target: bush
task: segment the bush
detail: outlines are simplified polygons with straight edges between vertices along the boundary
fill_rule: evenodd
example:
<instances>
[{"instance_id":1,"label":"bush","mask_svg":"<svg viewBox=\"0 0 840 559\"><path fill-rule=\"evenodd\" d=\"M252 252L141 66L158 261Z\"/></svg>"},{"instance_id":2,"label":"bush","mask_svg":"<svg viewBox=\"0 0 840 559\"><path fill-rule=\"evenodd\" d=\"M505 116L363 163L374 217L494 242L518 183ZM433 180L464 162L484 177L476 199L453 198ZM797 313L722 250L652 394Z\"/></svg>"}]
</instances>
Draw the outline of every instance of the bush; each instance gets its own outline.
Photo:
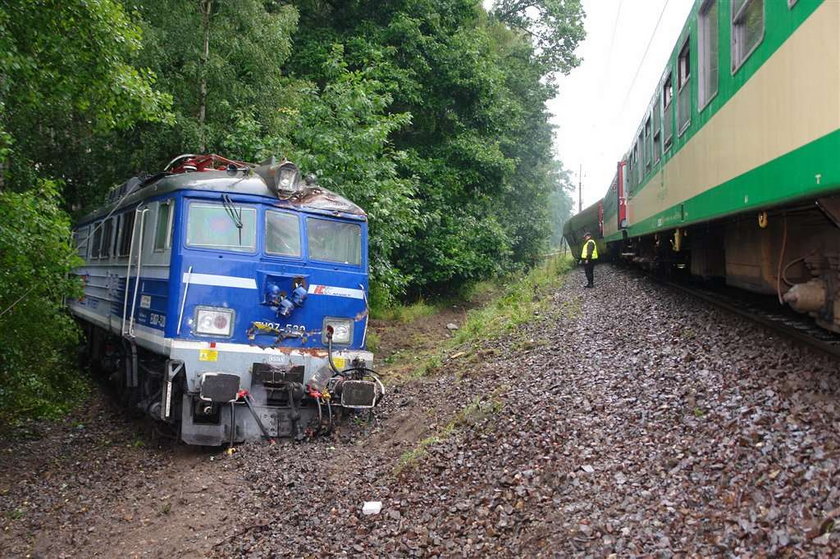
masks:
<instances>
[{"instance_id":1,"label":"bush","mask_svg":"<svg viewBox=\"0 0 840 559\"><path fill-rule=\"evenodd\" d=\"M60 209L58 190L54 182L42 181L37 189L24 193L0 192L0 423L8 425L20 419L59 415L84 394L84 383L72 357L79 339L79 330L63 306L64 298L81 296L81 287L75 277L67 275L70 269L81 263L70 242L70 222L66 213Z\"/></svg>"}]
</instances>

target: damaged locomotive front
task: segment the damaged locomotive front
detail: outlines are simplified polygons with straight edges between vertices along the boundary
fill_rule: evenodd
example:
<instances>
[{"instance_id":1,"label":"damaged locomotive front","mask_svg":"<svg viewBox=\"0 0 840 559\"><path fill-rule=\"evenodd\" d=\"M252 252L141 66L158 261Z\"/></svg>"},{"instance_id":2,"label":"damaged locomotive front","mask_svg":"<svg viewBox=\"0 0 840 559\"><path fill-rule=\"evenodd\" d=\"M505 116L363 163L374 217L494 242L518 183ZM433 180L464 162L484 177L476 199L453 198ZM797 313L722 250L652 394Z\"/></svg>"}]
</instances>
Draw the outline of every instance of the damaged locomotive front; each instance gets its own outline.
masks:
<instances>
[{"instance_id":1,"label":"damaged locomotive front","mask_svg":"<svg viewBox=\"0 0 840 559\"><path fill-rule=\"evenodd\" d=\"M132 180L112 191L106 205L83 220L73 232L84 264L74 272L84 281L84 296L68 304L88 335L87 352L93 366L109 375L130 407L138 406L157 419L177 426L182 440L188 444L217 445L261 437L304 437L328 430L341 411L374 409L384 394L384 386L371 368L373 355L364 348L368 325L367 218L363 210L346 199L317 185L310 176L303 180L297 167L288 161L252 165L214 155L187 155L174 159L161 174Z\"/></svg>"}]
</instances>

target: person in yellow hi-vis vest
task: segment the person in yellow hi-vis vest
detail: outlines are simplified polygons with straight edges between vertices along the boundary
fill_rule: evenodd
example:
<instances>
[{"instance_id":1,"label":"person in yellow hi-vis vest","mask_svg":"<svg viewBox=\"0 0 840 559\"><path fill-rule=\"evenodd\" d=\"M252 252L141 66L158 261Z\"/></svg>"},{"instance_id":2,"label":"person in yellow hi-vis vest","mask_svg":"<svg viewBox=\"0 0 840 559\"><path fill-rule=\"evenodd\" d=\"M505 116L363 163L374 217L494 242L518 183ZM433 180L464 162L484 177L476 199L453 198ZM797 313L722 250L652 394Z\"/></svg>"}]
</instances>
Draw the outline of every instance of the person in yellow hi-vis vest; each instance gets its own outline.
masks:
<instances>
[{"instance_id":1,"label":"person in yellow hi-vis vest","mask_svg":"<svg viewBox=\"0 0 840 559\"><path fill-rule=\"evenodd\" d=\"M598 257L597 244L588 231L584 235L584 242L582 248L581 257L580 257L584 267L587 283L584 287L589 288L594 288L594 264Z\"/></svg>"}]
</instances>

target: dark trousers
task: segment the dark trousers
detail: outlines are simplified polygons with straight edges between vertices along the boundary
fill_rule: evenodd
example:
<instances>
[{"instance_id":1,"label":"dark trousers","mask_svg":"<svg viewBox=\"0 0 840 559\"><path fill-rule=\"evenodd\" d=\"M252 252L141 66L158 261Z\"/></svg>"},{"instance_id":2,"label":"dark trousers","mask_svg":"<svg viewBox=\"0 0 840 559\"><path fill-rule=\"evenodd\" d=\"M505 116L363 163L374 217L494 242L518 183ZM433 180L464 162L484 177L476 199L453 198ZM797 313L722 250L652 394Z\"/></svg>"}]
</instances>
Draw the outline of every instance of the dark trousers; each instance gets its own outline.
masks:
<instances>
[{"instance_id":1,"label":"dark trousers","mask_svg":"<svg viewBox=\"0 0 840 559\"><path fill-rule=\"evenodd\" d=\"M588 285L593 286L594 284L594 260L585 260L583 265Z\"/></svg>"}]
</instances>

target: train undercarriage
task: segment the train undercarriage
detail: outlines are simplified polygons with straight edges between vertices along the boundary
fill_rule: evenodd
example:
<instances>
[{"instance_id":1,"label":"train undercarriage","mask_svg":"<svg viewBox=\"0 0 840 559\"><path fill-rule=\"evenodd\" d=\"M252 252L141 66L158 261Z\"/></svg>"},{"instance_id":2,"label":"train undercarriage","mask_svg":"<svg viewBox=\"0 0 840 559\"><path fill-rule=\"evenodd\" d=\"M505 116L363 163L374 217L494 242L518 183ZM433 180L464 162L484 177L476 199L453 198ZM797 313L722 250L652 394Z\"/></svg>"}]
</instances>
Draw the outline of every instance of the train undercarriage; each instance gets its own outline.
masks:
<instances>
[{"instance_id":1,"label":"train undercarriage","mask_svg":"<svg viewBox=\"0 0 840 559\"><path fill-rule=\"evenodd\" d=\"M227 373L206 373L189 389L186 366L182 361L165 358L88 323L81 323L87 341L81 351L84 365L88 365L95 377L103 380L116 393L120 407L130 412L150 416L162 434L180 439L189 444L216 446L258 439L293 438L298 440L329 433L345 414L369 414L384 396L384 387L374 372L360 362L351 363L350 367L342 371L334 368L331 377L320 387L304 383L303 365L282 366L254 362L249 373L248 389L242 387L243 380L239 375Z\"/></svg>"},{"instance_id":2,"label":"train undercarriage","mask_svg":"<svg viewBox=\"0 0 840 559\"><path fill-rule=\"evenodd\" d=\"M674 275L685 275L711 282L720 282L752 292L776 296L781 304L786 304L798 312L810 315L820 327L840 334L840 195L818 200L814 203L747 214L626 240L610 245L612 256L635 263L646 269Z\"/></svg>"}]
</instances>

